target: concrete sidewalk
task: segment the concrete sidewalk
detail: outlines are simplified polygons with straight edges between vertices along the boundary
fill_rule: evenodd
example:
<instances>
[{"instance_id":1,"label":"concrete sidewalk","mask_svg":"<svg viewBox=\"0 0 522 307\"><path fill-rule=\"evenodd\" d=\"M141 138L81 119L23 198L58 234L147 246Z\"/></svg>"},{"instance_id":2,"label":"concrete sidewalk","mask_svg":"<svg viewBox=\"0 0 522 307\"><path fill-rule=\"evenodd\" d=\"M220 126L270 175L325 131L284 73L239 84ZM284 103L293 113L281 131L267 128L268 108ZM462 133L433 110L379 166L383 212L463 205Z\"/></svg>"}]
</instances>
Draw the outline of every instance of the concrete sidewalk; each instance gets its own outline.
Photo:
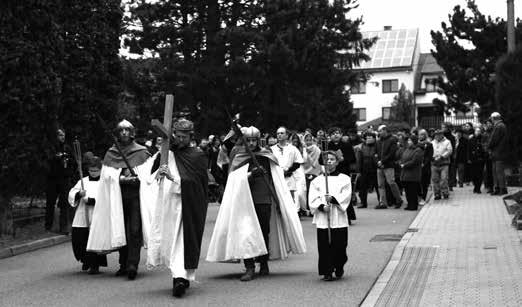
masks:
<instances>
[{"instance_id":1,"label":"concrete sidewalk","mask_svg":"<svg viewBox=\"0 0 522 307\"><path fill-rule=\"evenodd\" d=\"M522 306L522 231L517 231L511 224L511 218L508 214L501 197L484 194L473 194L471 187L456 189L448 200L432 201L423 208L410 227L409 231L397 246L390 261L361 306Z\"/></svg>"}]
</instances>

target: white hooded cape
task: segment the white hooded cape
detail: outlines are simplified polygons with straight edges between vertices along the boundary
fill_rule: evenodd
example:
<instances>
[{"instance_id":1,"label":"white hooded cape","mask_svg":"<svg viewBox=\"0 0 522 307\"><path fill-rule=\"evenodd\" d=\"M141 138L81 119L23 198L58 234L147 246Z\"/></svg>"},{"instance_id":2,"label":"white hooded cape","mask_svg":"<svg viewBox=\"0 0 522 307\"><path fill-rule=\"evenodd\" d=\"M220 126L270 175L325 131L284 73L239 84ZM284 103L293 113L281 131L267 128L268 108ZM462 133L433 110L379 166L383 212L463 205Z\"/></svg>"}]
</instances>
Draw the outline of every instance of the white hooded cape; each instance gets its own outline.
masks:
<instances>
[{"instance_id":1,"label":"white hooded cape","mask_svg":"<svg viewBox=\"0 0 522 307\"><path fill-rule=\"evenodd\" d=\"M127 244L126 239L123 212L121 190L119 180L121 169L103 165L101 172L96 202L92 216L92 220L87 247L87 251L102 253L109 253ZM140 206L142 217L143 243L146 244L149 232L150 224L144 223L144 219L150 219L150 189L149 185L142 182L151 175L147 175L147 169L149 173L154 160L150 158L141 165L133 168L141 182L140 187Z\"/></svg>"},{"instance_id":2,"label":"white hooded cape","mask_svg":"<svg viewBox=\"0 0 522 307\"><path fill-rule=\"evenodd\" d=\"M212 262L229 262L256 257L267 253L266 247L259 222L255 210L247 177L248 163L230 173L227 182L223 198L217 218L207 254L206 260ZM275 189L280 205L278 210L273 202L271 212L269 242L269 259L286 259L290 252L297 254L306 253L306 246L300 221L293 201L285 180L282 169L270 160L270 169Z\"/></svg>"}]
</instances>

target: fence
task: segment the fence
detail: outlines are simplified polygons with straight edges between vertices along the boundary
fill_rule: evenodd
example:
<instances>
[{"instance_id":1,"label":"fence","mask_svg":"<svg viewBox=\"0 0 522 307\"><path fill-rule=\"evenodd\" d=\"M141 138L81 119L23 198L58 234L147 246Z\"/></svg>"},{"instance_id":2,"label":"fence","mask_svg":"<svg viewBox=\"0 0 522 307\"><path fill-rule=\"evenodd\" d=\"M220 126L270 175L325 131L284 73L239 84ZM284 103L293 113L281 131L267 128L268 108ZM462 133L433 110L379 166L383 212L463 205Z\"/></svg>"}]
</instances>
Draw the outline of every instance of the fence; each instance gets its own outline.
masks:
<instances>
[{"instance_id":1,"label":"fence","mask_svg":"<svg viewBox=\"0 0 522 307\"><path fill-rule=\"evenodd\" d=\"M424 117L419 117L418 122L418 126L427 129L432 129L430 128L436 129L440 128L442 123L449 122L455 127L459 127L469 122L475 125L479 123L478 117L468 116L422 116Z\"/></svg>"}]
</instances>

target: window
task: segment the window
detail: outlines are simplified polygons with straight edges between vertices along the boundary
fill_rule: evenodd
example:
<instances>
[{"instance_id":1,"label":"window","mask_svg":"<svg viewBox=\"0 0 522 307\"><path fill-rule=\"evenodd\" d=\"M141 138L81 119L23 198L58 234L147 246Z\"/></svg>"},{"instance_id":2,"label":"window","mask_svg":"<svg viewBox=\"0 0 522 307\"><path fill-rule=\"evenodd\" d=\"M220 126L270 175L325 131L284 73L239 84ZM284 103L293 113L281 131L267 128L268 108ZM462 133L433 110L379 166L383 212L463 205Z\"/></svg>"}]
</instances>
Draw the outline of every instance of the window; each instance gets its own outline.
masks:
<instances>
[{"instance_id":1,"label":"window","mask_svg":"<svg viewBox=\"0 0 522 307\"><path fill-rule=\"evenodd\" d=\"M366 108L355 108L354 111L353 111L356 117L356 121L366 121Z\"/></svg>"},{"instance_id":2,"label":"window","mask_svg":"<svg viewBox=\"0 0 522 307\"><path fill-rule=\"evenodd\" d=\"M353 86L351 88L351 94L365 94L366 92L366 83L362 82L358 82Z\"/></svg>"},{"instance_id":3,"label":"window","mask_svg":"<svg viewBox=\"0 0 522 307\"><path fill-rule=\"evenodd\" d=\"M389 120L391 116L391 107L383 107L382 110L382 119L385 120Z\"/></svg>"},{"instance_id":4,"label":"window","mask_svg":"<svg viewBox=\"0 0 522 307\"><path fill-rule=\"evenodd\" d=\"M398 81L398 79L393 79L389 80L383 80L382 83L382 92L385 93L391 93L398 92L399 88Z\"/></svg>"},{"instance_id":5,"label":"window","mask_svg":"<svg viewBox=\"0 0 522 307\"><path fill-rule=\"evenodd\" d=\"M427 78L426 80L425 78L426 91L429 92L434 92L438 90L437 81L439 80L436 78Z\"/></svg>"}]
</instances>

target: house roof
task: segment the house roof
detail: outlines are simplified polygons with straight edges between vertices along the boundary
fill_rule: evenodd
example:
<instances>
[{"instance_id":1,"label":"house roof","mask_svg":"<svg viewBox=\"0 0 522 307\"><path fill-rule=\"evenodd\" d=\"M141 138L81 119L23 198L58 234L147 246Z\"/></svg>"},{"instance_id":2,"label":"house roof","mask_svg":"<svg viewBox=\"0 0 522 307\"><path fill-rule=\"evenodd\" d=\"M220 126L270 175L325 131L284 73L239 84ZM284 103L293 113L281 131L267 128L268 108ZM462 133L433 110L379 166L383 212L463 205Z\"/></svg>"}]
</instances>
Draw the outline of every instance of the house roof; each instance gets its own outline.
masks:
<instances>
[{"instance_id":1,"label":"house roof","mask_svg":"<svg viewBox=\"0 0 522 307\"><path fill-rule=\"evenodd\" d=\"M444 70L438 64L436 60L431 53L421 53L420 55L419 62L419 66L421 74L439 74L444 73Z\"/></svg>"},{"instance_id":2,"label":"house roof","mask_svg":"<svg viewBox=\"0 0 522 307\"><path fill-rule=\"evenodd\" d=\"M415 52L418 44L418 29L398 29L396 30L392 30L372 31L362 32L363 37L366 38L378 37L378 39L368 52L371 60L366 62L362 62L358 69L371 70L376 69L380 70L385 69L391 69L401 67L406 67L411 68L413 64Z\"/></svg>"},{"instance_id":3,"label":"house roof","mask_svg":"<svg viewBox=\"0 0 522 307\"><path fill-rule=\"evenodd\" d=\"M422 91L422 85L421 83L423 75L440 75L444 74L444 70L438 65L436 60L431 53L421 53L419 57L418 68L416 73L414 83L415 81L414 87L416 91Z\"/></svg>"}]
</instances>

